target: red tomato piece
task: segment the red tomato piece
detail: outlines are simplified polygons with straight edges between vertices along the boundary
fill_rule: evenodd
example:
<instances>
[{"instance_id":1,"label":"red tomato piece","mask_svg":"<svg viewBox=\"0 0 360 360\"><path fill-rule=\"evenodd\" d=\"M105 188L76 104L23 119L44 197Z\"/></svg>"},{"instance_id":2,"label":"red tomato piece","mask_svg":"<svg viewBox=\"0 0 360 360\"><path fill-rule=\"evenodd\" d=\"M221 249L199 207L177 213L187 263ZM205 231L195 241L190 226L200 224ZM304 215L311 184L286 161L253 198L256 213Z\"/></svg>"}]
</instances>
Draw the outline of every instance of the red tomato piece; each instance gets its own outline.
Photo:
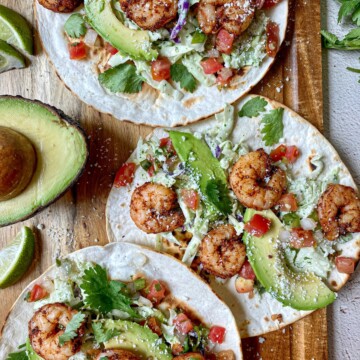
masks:
<instances>
[{"instance_id":1,"label":"red tomato piece","mask_svg":"<svg viewBox=\"0 0 360 360\"><path fill-rule=\"evenodd\" d=\"M351 274L354 273L355 269L355 262L357 262L353 259L348 257L344 257L338 256L337 258L336 256L335 262L337 270L341 273Z\"/></svg>"},{"instance_id":2,"label":"red tomato piece","mask_svg":"<svg viewBox=\"0 0 360 360\"><path fill-rule=\"evenodd\" d=\"M83 59L87 57L86 47L84 43L82 41L78 43L72 43L68 44L68 48L71 61L72 60L79 60Z\"/></svg>"},{"instance_id":3,"label":"red tomato piece","mask_svg":"<svg viewBox=\"0 0 360 360\"><path fill-rule=\"evenodd\" d=\"M224 327L216 326L212 326L210 329L208 338L209 338L211 342L215 343L222 344L225 338L225 334L226 330Z\"/></svg>"},{"instance_id":4,"label":"red tomato piece","mask_svg":"<svg viewBox=\"0 0 360 360\"><path fill-rule=\"evenodd\" d=\"M267 9L272 7L279 3L282 0L265 0L263 5L262 7L263 9Z\"/></svg>"},{"instance_id":5,"label":"red tomato piece","mask_svg":"<svg viewBox=\"0 0 360 360\"><path fill-rule=\"evenodd\" d=\"M271 225L271 220L262 216L258 214L255 214L250 221L246 223L244 227L246 231L253 235L257 237L260 237L267 233L270 229Z\"/></svg>"},{"instance_id":6,"label":"red tomato piece","mask_svg":"<svg viewBox=\"0 0 360 360\"><path fill-rule=\"evenodd\" d=\"M213 74L217 72L223 68L223 65L215 58L210 58L206 60L205 60L200 63L202 67L205 74Z\"/></svg>"},{"instance_id":7,"label":"red tomato piece","mask_svg":"<svg viewBox=\"0 0 360 360\"><path fill-rule=\"evenodd\" d=\"M173 325L174 324L176 329L182 334L186 334L193 330L193 326L192 321L188 318L186 314L182 313L181 313L177 315L173 321Z\"/></svg>"},{"instance_id":8,"label":"red tomato piece","mask_svg":"<svg viewBox=\"0 0 360 360\"><path fill-rule=\"evenodd\" d=\"M232 69L224 67L218 72L216 80L217 82L217 83L224 86L229 84L231 79L233 75L233 73Z\"/></svg>"},{"instance_id":9,"label":"red tomato piece","mask_svg":"<svg viewBox=\"0 0 360 360\"><path fill-rule=\"evenodd\" d=\"M154 304L158 304L165 298L166 292L166 287L161 282L157 280L153 280L150 285L148 289L147 299L148 299L154 303Z\"/></svg>"},{"instance_id":10,"label":"red tomato piece","mask_svg":"<svg viewBox=\"0 0 360 360\"><path fill-rule=\"evenodd\" d=\"M168 58L159 58L151 63L151 72L153 80L158 81L166 80L170 78L170 70L171 64Z\"/></svg>"},{"instance_id":11,"label":"red tomato piece","mask_svg":"<svg viewBox=\"0 0 360 360\"><path fill-rule=\"evenodd\" d=\"M41 286L37 284L35 284L30 293L29 302L34 302L44 298L48 296L49 295L47 291Z\"/></svg>"},{"instance_id":12,"label":"red tomato piece","mask_svg":"<svg viewBox=\"0 0 360 360\"><path fill-rule=\"evenodd\" d=\"M216 40L216 49L220 52L226 54L230 54L232 50L234 39L234 35L229 33L229 32L224 29L221 29L217 35Z\"/></svg>"},{"instance_id":13,"label":"red tomato piece","mask_svg":"<svg viewBox=\"0 0 360 360\"><path fill-rule=\"evenodd\" d=\"M294 163L297 159L299 155L299 151L297 147L295 146L287 146L286 148L285 157L288 161L290 163Z\"/></svg>"},{"instance_id":14,"label":"red tomato piece","mask_svg":"<svg viewBox=\"0 0 360 360\"><path fill-rule=\"evenodd\" d=\"M110 44L111 43L106 42L105 44L105 48L107 52L108 52L112 55L116 55L114 54L118 53L118 49L117 49Z\"/></svg>"},{"instance_id":15,"label":"red tomato piece","mask_svg":"<svg viewBox=\"0 0 360 360\"><path fill-rule=\"evenodd\" d=\"M176 152L171 140L168 136L167 138L164 138L160 139L159 147L160 146L162 148L166 148L168 152L173 153L175 154Z\"/></svg>"},{"instance_id":16,"label":"red tomato piece","mask_svg":"<svg viewBox=\"0 0 360 360\"><path fill-rule=\"evenodd\" d=\"M266 43L266 50L267 54L271 57L275 57L279 49L279 26L275 22L269 21L266 27L267 42Z\"/></svg>"},{"instance_id":17,"label":"red tomato piece","mask_svg":"<svg viewBox=\"0 0 360 360\"><path fill-rule=\"evenodd\" d=\"M114 182L114 186L118 188L132 183L133 182L136 165L135 163L124 163L120 168L116 174Z\"/></svg>"},{"instance_id":18,"label":"red tomato piece","mask_svg":"<svg viewBox=\"0 0 360 360\"><path fill-rule=\"evenodd\" d=\"M193 210L195 210L198 208L199 202L199 196L197 191L190 189L184 189L181 191L181 195L186 206Z\"/></svg>"},{"instance_id":19,"label":"red tomato piece","mask_svg":"<svg viewBox=\"0 0 360 360\"><path fill-rule=\"evenodd\" d=\"M270 157L273 162L281 161L285 156L287 147L285 145L281 144L275 149L270 152Z\"/></svg>"},{"instance_id":20,"label":"red tomato piece","mask_svg":"<svg viewBox=\"0 0 360 360\"><path fill-rule=\"evenodd\" d=\"M279 206L279 210L283 212L290 212L297 211L298 207L297 201L295 195L291 193L286 193L288 194L283 194L277 204Z\"/></svg>"},{"instance_id":21,"label":"red tomato piece","mask_svg":"<svg viewBox=\"0 0 360 360\"><path fill-rule=\"evenodd\" d=\"M248 259L246 259L240 270L239 275L244 278L246 279L255 280L255 274L252 268L250 263L249 263Z\"/></svg>"},{"instance_id":22,"label":"red tomato piece","mask_svg":"<svg viewBox=\"0 0 360 360\"><path fill-rule=\"evenodd\" d=\"M313 247L316 243L313 233L311 230L305 230L301 228L294 228L291 230L290 237L290 243L293 248L298 249L306 247Z\"/></svg>"}]
</instances>

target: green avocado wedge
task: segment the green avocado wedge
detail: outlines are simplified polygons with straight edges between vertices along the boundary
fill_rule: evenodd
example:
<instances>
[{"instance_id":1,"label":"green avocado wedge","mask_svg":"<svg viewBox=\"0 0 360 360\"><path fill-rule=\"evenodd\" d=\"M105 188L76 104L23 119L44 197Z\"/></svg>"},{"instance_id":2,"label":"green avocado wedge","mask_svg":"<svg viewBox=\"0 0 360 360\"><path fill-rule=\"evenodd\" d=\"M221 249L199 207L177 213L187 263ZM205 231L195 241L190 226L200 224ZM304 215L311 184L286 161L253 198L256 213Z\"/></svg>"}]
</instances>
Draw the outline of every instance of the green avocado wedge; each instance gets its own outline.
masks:
<instances>
[{"instance_id":1,"label":"green avocado wedge","mask_svg":"<svg viewBox=\"0 0 360 360\"><path fill-rule=\"evenodd\" d=\"M21 193L11 199L0 201L0 227L24 220L30 217L59 198L78 178L84 169L88 155L86 138L78 123L69 118L59 110L40 102L12 96L0 96L0 126L11 129L25 136L31 142L36 154L36 166L29 183Z\"/></svg>"},{"instance_id":2,"label":"green avocado wedge","mask_svg":"<svg viewBox=\"0 0 360 360\"><path fill-rule=\"evenodd\" d=\"M243 238L243 240L246 245L248 259L259 281L271 295L283 304L298 310L313 310L325 307L333 302L336 298L336 294L328 288L321 278L311 273L297 273L293 271L288 267L284 258L283 251L279 245L278 235L282 225L280 221L277 217L271 210L261 211L256 211L252 209L247 209L244 218L245 223L251 220L254 215L258 214L271 220L271 228L263 237L257 237L245 232Z\"/></svg>"},{"instance_id":3,"label":"green avocado wedge","mask_svg":"<svg viewBox=\"0 0 360 360\"><path fill-rule=\"evenodd\" d=\"M151 48L150 38L148 31L131 29L125 26L118 18L115 13L114 4L114 0L85 0L84 2L87 19L91 25L99 35L114 47L120 51L130 55L135 60L145 60L150 61L156 59L158 55L157 51Z\"/></svg>"}]
</instances>

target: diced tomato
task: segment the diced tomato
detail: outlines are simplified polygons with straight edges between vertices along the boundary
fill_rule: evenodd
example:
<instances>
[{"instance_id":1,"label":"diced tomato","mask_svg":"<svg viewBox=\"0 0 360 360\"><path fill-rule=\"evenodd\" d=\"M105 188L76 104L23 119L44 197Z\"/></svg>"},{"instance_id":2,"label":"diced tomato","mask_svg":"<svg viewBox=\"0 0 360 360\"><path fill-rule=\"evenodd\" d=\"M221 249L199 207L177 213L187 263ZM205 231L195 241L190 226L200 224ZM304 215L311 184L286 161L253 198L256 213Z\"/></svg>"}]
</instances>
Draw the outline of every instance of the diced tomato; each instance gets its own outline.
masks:
<instances>
[{"instance_id":1,"label":"diced tomato","mask_svg":"<svg viewBox=\"0 0 360 360\"><path fill-rule=\"evenodd\" d=\"M266 27L267 42L266 43L266 50L267 54L271 57L275 57L279 49L279 26L275 22L269 21Z\"/></svg>"},{"instance_id":2,"label":"diced tomato","mask_svg":"<svg viewBox=\"0 0 360 360\"><path fill-rule=\"evenodd\" d=\"M199 196L197 191L190 189L184 189L181 191L181 195L183 200L187 207L191 208L189 209L195 210L198 208L199 202Z\"/></svg>"},{"instance_id":3,"label":"diced tomato","mask_svg":"<svg viewBox=\"0 0 360 360\"><path fill-rule=\"evenodd\" d=\"M132 183L133 182L136 165L135 163L124 163L120 168L116 174L114 182L114 186L118 188Z\"/></svg>"},{"instance_id":4,"label":"diced tomato","mask_svg":"<svg viewBox=\"0 0 360 360\"><path fill-rule=\"evenodd\" d=\"M176 154L176 152L171 140L170 137L166 137L168 138L164 138L160 139L160 143L159 144L161 148L163 148L165 147L169 153Z\"/></svg>"},{"instance_id":5,"label":"diced tomato","mask_svg":"<svg viewBox=\"0 0 360 360\"><path fill-rule=\"evenodd\" d=\"M34 302L44 298L48 296L49 295L47 291L41 286L37 284L35 284L30 293L30 296L28 300L30 302Z\"/></svg>"},{"instance_id":6,"label":"diced tomato","mask_svg":"<svg viewBox=\"0 0 360 360\"><path fill-rule=\"evenodd\" d=\"M272 7L279 3L282 0L265 0L263 5L262 7L263 9L267 9Z\"/></svg>"},{"instance_id":7,"label":"diced tomato","mask_svg":"<svg viewBox=\"0 0 360 360\"><path fill-rule=\"evenodd\" d=\"M150 177L153 177L155 173L155 169L154 165L152 165L148 168L147 172Z\"/></svg>"},{"instance_id":8,"label":"diced tomato","mask_svg":"<svg viewBox=\"0 0 360 360\"><path fill-rule=\"evenodd\" d=\"M193 330L193 326L192 321L188 318L186 314L182 313L181 313L177 315L173 321L173 325L174 324L176 329L182 334L186 334Z\"/></svg>"},{"instance_id":9,"label":"diced tomato","mask_svg":"<svg viewBox=\"0 0 360 360\"><path fill-rule=\"evenodd\" d=\"M209 338L210 341L214 343L222 344L225 338L225 334L226 330L224 327L218 326L212 326L210 329L208 338Z\"/></svg>"},{"instance_id":10,"label":"diced tomato","mask_svg":"<svg viewBox=\"0 0 360 360\"><path fill-rule=\"evenodd\" d=\"M283 194L277 204L279 208L280 211L285 212L292 212L297 211L298 207L297 202L295 195L291 193L286 193L288 194Z\"/></svg>"},{"instance_id":11,"label":"diced tomato","mask_svg":"<svg viewBox=\"0 0 360 360\"><path fill-rule=\"evenodd\" d=\"M354 273L355 269L355 262L357 262L353 259L348 257L344 257L338 256L337 258L336 256L335 262L337 270L341 273L351 274Z\"/></svg>"},{"instance_id":12,"label":"diced tomato","mask_svg":"<svg viewBox=\"0 0 360 360\"><path fill-rule=\"evenodd\" d=\"M118 49L117 49L110 44L111 43L106 42L105 45L105 50L111 54L112 55L116 55L114 54L118 53Z\"/></svg>"},{"instance_id":13,"label":"diced tomato","mask_svg":"<svg viewBox=\"0 0 360 360\"><path fill-rule=\"evenodd\" d=\"M216 49L220 52L226 54L230 54L232 50L234 39L234 35L229 33L229 32L224 29L221 29L217 35L216 40Z\"/></svg>"},{"instance_id":14,"label":"diced tomato","mask_svg":"<svg viewBox=\"0 0 360 360\"><path fill-rule=\"evenodd\" d=\"M171 64L168 58L159 58L151 63L151 72L153 80L158 81L166 80L170 78L170 70Z\"/></svg>"},{"instance_id":15,"label":"diced tomato","mask_svg":"<svg viewBox=\"0 0 360 360\"><path fill-rule=\"evenodd\" d=\"M79 60L83 59L87 57L86 47L83 41L80 42L76 43L70 43L69 42L68 47L70 58L72 60Z\"/></svg>"},{"instance_id":16,"label":"diced tomato","mask_svg":"<svg viewBox=\"0 0 360 360\"><path fill-rule=\"evenodd\" d=\"M159 336L163 335L162 334L162 330L161 327L158 322L158 321L155 317L151 317L147 319L147 324L151 331Z\"/></svg>"},{"instance_id":17,"label":"diced tomato","mask_svg":"<svg viewBox=\"0 0 360 360\"><path fill-rule=\"evenodd\" d=\"M224 86L229 84L231 79L233 75L233 73L232 69L224 67L217 73L217 77L216 79L217 83Z\"/></svg>"},{"instance_id":18,"label":"diced tomato","mask_svg":"<svg viewBox=\"0 0 360 360\"><path fill-rule=\"evenodd\" d=\"M271 225L271 220L262 216L258 214L255 214L250 221L246 223L244 227L246 231L253 235L257 237L260 237L267 233L270 229Z\"/></svg>"},{"instance_id":19,"label":"diced tomato","mask_svg":"<svg viewBox=\"0 0 360 360\"><path fill-rule=\"evenodd\" d=\"M216 360L219 358L215 355L217 354L211 353L209 353L205 355L205 360ZM233 356L232 357L233 359Z\"/></svg>"},{"instance_id":20,"label":"diced tomato","mask_svg":"<svg viewBox=\"0 0 360 360\"><path fill-rule=\"evenodd\" d=\"M285 156L286 150L287 147L285 145L281 144L275 149L270 152L270 157L273 162L281 161Z\"/></svg>"},{"instance_id":21,"label":"diced tomato","mask_svg":"<svg viewBox=\"0 0 360 360\"><path fill-rule=\"evenodd\" d=\"M244 278L254 280L256 276L252 268L250 263L249 263L248 259L246 259L240 270L239 275Z\"/></svg>"},{"instance_id":22,"label":"diced tomato","mask_svg":"<svg viewBox=\"0 0 360 360\"><path fill-rule=\"evenodd\" d=\"M290 163L294 163L297 159L299 155L299 151L297 147L295 146L287 146L286 148L285 157L288 161Z\"/></svg>"},{"instance_id":23,"label":"diced tomato","mask_svg":"<svg viewBox=\"0 0 360 360\"><path fill-rule=\"evenodd\" d=\"M223 65L215 58L210 58L206 60L205 60L200 63L202 67L205 74L213 74L217 72L223 68Z\"/></svg>"},{"instance_id":24,"label":"diced tomato","mask_svg":"<svg viewBox=\"0 0 360 360\"><path fill-rule=\"evenodd\" d=\"M311 230L305 230L301 228L293 228L292 230L291 228L290 239L290 243L293 248L298 249L306 247L313 247L316 243L313 233Z\"/></svg>"},{"instance_id":25,"label":"diced tomato","mask_svg":"<svg viewBox=\"0 0 360 360\"><path fill-rule=\"evenodd\" d=\"M159 304L165 297L166 293L166 287L161 282L157 280L153 280L148 288L148 291L147 298L155 304Z\"/></svg>"}]
</instances>

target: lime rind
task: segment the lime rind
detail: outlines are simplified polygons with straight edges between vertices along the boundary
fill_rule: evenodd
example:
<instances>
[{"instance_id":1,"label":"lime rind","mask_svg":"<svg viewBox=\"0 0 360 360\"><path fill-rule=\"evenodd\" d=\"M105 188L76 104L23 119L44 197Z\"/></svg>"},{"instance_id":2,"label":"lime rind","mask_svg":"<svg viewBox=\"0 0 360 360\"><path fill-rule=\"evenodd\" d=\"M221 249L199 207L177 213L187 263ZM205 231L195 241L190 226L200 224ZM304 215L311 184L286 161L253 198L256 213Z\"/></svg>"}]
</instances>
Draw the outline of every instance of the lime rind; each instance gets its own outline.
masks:
<instances>
[{"instance_id":1,"label":"lime rind","mask_svg":"<svg viewBox=\"0 0 360 360\"><path fill-rule=\"evenodd\" d=\"M5 288L17 282L26 272L32 263L35 247L35 238L31 229L27 227L23 227L16 236L14 241L0 251L0 288Z\"/></svg>"},{"instance_id":2,"label":"lime rind","mask_svg":"<svg viewBox=\"0 0 360 360\"><path fill-rule=\"evenodd\" d=\"M16 68L18 69L23 68L26 66L26 62L24 56L18 51L10 45L5 42L6 41L0 40L0 73Z\"/></svg>"}]
</instances>

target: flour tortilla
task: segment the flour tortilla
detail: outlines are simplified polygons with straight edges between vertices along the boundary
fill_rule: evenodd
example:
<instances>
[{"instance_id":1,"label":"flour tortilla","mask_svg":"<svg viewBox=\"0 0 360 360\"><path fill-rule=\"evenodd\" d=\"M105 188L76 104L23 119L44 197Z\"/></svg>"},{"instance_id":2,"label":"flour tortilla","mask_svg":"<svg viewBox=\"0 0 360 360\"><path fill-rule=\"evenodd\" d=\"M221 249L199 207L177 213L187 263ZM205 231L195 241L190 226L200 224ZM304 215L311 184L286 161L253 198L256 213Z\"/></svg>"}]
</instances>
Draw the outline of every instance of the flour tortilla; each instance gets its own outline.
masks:
<instances>
[{"instance_id":1,"label":"flour tortilla","mask_svg":"<svg viewBox=\"0 0 360 360\"><path fill-rule=\"evenodd\" d=\"M224 343L216 346L218 351L231 349L239 360L243 359L241 348L241 341L234 317L229 309L214 293L209 286L205 283L193 272L180 262L169 256L132 244L119 243L108 245L104 247L96 246L84 248L67 256L67 258L83 261L89 261L99 264L107 269L111 278L124 281L131 281L131 276L140 271L149 279L159 279L165 282L172 296L189 306L205 324L223 326L227 329ZM34 313L34 304L24 301L25 294L31 290L34 284L39 284L47 278L52 278L56 273L56 266L52 266L45 273L35 280L24 290L15 303L7 318L1 333L0 346L0 359L5 359L7 354L11 352L16 352L19 345L25 343L28 336L27 324Z\"/></svg>"},{"instance_id":2,"label":"flour tortilla","mask_svg":"<svg viewBox=\"0 0 360 360\"><path fill-rule=\"evenodd\" d=\"M267 293L260 295L256 292L252 298L247 294L238 294L235 289L235 276L223 284L215 282L211 284L216 293L224 300L234 313L242 338L259 335L281 328L292 323L310 313L309 311L299 311L285 306ZM324 166L320 179L336 167L340 168L339 175L340 183L356 188L350 173L333 147L315 127L288 108L283 105L265 98L268 103L267 109L283 107L284 111L283 119L284 127L284 135L281 143L297 145L300 150L300 156L293 166L293 175L309 175L312 171L307 160L317 154L321 154ZM138 229L131 219L129 208L131 196L134 189L145 181L140 175L141 171L137 170L133 184L129 187L112 188L108 199L106 211L108 236L111 241L126 242L132 242L150 247L156 247L155 235L149 235ZM261 116L256 118L237 118L231 138L234 144L244 141L252 151L262 147L269 153L270 148L265 146L261 139L260 128ZM353 235L353 240L338 246L343 256L359 259L360 255L360 233ZM339 273L335 268L329 275L328 282L333 290L337 291L345 284L350 275ZM197 131L201 132L214 126L216 121L213 117L193 125L179 129L184 130L189 129L193 132ZM252 96L250 94L235 104L235 115ZM164 129L156 129L151 136L159 138L168 136ZM133 153L129 161L136 155Z\"/></svg>"},{"instance_id":3,"label":"flour tortilla","mask_svg":"<svg viewBox=\"0 0 360 360\"><path fill-rule=\"evenodd\" d=\"M219 91L216 86L208 87L199 85L194 93L186 93L181 101L165 97L149 86L145 86L139 94L119 95L110 94L99 84L95 70L96 66L96 60L76 61L70 60L63 28L66 21L70 14L60 14L51 12L40 5L35 1L35 6L39 33L44 48L60 77L69 88L83 101L104 113L108 113L120 120L127 120L140 124L155 126L172 127L178 125L185 125L209 116L222 110L225 103L232 103L252 89L265 75L274 61L274 58L266 57L258 68L253 67L243 76L239 78L238 87L233 90ZM279 4L266 12L269 17L279 25L280 42L284 41L287 24L288 12L288 0L282 0Z\"/></svg>"}]
</instances>

